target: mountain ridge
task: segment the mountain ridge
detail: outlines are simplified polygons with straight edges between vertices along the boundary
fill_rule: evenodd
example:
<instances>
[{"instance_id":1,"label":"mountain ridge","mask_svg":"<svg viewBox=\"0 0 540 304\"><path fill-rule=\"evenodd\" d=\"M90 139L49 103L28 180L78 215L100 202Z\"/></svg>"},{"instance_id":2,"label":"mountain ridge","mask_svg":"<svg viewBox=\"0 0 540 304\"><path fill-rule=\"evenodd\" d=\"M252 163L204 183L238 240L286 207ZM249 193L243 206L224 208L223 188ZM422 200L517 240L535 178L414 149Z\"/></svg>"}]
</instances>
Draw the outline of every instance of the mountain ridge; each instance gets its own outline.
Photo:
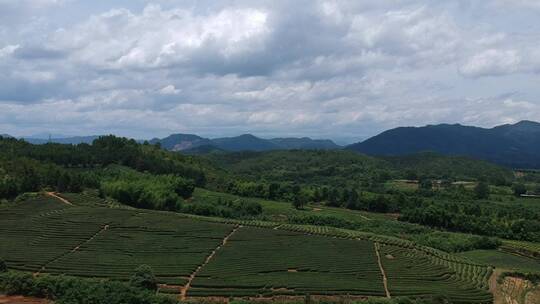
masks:
<instances>
[{"instance_id":1,"label":"mountain ridge","mask_svg":"<svg viewBox=\"0 0 540 304\"><path fill-rule=\"evenodd\" d=\"M371 155L386 156L397 156L431 151L447 155L461 155L489 161L495 163L509 167L520 168L540 168L540 123L532 121L521 121L514 124L507 124L489 128L484 128L472 126L466 126L459 124L448 124L428 125L421 127L399 127L385 131L364 141L347 146L346 149Z\"/></svg>"},{"instance_id":2,"label":"mountain ridge","mask_svg":"<svg viewBox=\"0 0 540 304\"><path fill-rule=\"evenodd\" d=\"M162 139L154 138L149 143L153 144L160 143L163 148L173 151L185 151L191 153L204 153L201 151L208 151L213 150L234 152L245 151L262 151L277 150L306 149L314 150L321 149L340 149L343 147L338 145L331 140L327 139L312 139L308 137L291 137L264 139L251 134L246 134L230 137L223 137L211 139L192 134L172 134ZM204 149L198 149L196 148L204 146ZM209 148L213 147L216 149Z\"/></svg>"}]
</instances>

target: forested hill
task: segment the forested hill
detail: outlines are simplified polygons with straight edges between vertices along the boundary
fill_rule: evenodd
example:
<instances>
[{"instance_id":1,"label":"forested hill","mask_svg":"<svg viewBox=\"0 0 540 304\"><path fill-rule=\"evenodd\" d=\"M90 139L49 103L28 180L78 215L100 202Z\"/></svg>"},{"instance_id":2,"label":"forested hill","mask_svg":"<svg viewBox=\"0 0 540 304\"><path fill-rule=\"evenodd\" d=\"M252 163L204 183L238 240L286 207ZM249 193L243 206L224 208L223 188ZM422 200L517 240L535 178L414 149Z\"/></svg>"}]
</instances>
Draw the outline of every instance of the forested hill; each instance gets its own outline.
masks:
<instances>
[{"instance_id":1,"label":"forested hill","mask_svg":"<svg viewBox=\"0 0 540 304\"><path fill-rule=\"evenodd\" d=\"M242 179L273 182L284 182L317 185L327 185L356 186L373 184L390 179L410 179L424 178L458 180L473 180L488 179L494 182L508 181L512 179L512 171L486 162L463 157L455 157L445 156L433 153L423 153L401 157L373 157L345 150L331 151L313 151L291 150L287 151L248 152L210 154L205 156L218 166Z\"/></svg>"},{"instance_id":2,"label":"forested hill","mask_svg":"<svg viewBox=\"0 0 540 304\"><path fill-rule=\"evenodd\" d=\"M431 151L448 155L461 155L485 160L506 166L517 168L540 168L540 123L529 121L522 121L512 125L503 125L489 129L456 124L452 125L447 124L433 125L422 127L402 127L386 131L363 142L350 145L346 149L372 155L392 156L412 154L420 152Z\"/></svg>"},{"instance_id":3,"label":"forested hill","mask_svg":"<svg viewBox=\"0 0 540 304\"><path fill-rule=\"evenodd\" d=\"M49 187L56 188L60 191L72 191L76 192L85 187L97 188L100 182L99 171L94 169L104 168L110 165L118 165L131 168L137 171L160 175L172 174L192 181L196 186L204 186L208 180L212 180L221 173L210 165L208 161L172 152L165 151L156 146L138 143L134 140L112 136L102 136L95 140L92 145L86 144L73 145L50 143L39 145L34 145L22 140L0 137L0 197L11 197L20 193L36 191Z\"/></svg>"},{"instance_id":4,"label":"forested hill","mask_svg":"<svg viewBox=\"0 0 540 304\"><path fill-rule=\"evenodd\" d=\"M447 156L431 152L423 152L401 156L389 156L380 158L390 163L391 167L398 172L402 172L404 178L409 179L425 178L463 180L480 179L485 179L495 184L503 184L507 181L512 179L513 174L510 170L489 162L460 156Z\"/></svg>"}]
</instances>

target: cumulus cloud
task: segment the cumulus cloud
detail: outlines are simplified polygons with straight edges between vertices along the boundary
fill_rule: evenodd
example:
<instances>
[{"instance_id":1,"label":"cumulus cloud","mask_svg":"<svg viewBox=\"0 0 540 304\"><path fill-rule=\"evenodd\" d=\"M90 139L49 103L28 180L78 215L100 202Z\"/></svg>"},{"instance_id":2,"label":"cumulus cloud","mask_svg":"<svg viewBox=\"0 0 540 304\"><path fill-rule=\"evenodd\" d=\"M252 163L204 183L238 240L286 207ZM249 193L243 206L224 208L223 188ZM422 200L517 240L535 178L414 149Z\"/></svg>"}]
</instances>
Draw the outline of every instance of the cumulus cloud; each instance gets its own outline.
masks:
<instances>
[{"instance_id":1,"label":"cumulus cloud","mask_svg":"<svg viewBox=\"0 0 540 304\"><path fill-rule=\"evenodd\" d=\"M267 24L267 13L261 10L249 8L226 9L207 15L201 16L184 9L163 10L160 6L148 4L140 14L135 14L127 9L114 9L99 15L90 17L89 20L70 29L59 29L53 35L50 42L54 48L71 50L70 55L73 60L100 68L112 69L163 68L173 65L205 68L211 70L214 66L218 69L229 64L233 64L252 52L264 47L265 39L269 31ZM207 59L214 65L203 64Z\"/></svg>"},{"instance_id":2,"label":"cumulus cloud","mask_svg":"<svg viewBox=\"0 0 540 304\"><path fill-rule=\"evenodd\" d=\"M135 2L87 4L78 1L44 0L0 1L0 69L8 72L0 74L0 132L18 135L47 132L80 134L112 132L133 137L153 137L175 132L192 132L207 136L234 135L249 132L264 136L303 135L357 140L391 127L443 122L461 122L488 126L526 118L540 117L538 84L540 67L540 29L520 25L537 22L525 13L537 2L494 0L472 3L468 1L445 2L432 0L330 1L198 1L189 6L184 2L146 0ZM507 13L500 12L511 6Z\"/></svg>"}]
</instances>

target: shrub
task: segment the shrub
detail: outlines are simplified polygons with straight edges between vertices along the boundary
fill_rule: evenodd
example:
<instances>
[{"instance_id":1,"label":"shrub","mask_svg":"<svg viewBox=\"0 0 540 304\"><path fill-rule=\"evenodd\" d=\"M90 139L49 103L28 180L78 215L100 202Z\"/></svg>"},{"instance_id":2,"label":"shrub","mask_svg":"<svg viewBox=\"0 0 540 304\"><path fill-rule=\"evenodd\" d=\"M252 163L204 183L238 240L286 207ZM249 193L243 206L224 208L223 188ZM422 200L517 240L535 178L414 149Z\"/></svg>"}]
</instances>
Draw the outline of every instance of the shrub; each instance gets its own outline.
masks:
<instances>
[{"instance_id":1,"label":"shrub","mask_svg":"<svg viewBox=\"0 0 540 304\"><path fill-rule=\"evenodd\" d=\"M147 174L141 175L131 174L124 174L115 179L101 182L100 193L111 197L122 203L138 208L174 211L179 211L181 208L181 203L183 199L191 196L194 189L193 182L178 176L170 175L160 175L156 176Z\"/></svg>"},{"instance_id":2,"label":"shrub","mask_svg":"<svg viewBox=\"0 0 540 304\"><path fill-rule=\"evenodd\" d=\"M485 199L489 198L490 191L489 188L488 184L486 182L480 181L476 186L474 190L476 198L481 199Z\"/></svg>"},{"instance_id":3,"label":"shrub","mask_svg":"<svg viewBox=\"0 0 540 304\"><path fill-rule=\"evenodd\" d=\"M137 288L148 290L157 291L157 281L152 269L147 265L141 265L135 270L135 274L131 277L130 281L130 285Z\"/></svg>"},{"instance_id":4,"label":"shrub","mask_svg":"<svg viewBox=\"0 0 540 304\"><path fill-rule=\"evenodd\" d=\"M126 304L173 304L178 303L175 299L168 297L157 295L153 292L136 288L122 282L109 280L84 279L66 276L62 276L40 275L36 277L29 273L14 272L0 273L0 293L11 295L18 295L39 297L54 300L56 304L89 303Z\"/></svg>"}]
</instances>

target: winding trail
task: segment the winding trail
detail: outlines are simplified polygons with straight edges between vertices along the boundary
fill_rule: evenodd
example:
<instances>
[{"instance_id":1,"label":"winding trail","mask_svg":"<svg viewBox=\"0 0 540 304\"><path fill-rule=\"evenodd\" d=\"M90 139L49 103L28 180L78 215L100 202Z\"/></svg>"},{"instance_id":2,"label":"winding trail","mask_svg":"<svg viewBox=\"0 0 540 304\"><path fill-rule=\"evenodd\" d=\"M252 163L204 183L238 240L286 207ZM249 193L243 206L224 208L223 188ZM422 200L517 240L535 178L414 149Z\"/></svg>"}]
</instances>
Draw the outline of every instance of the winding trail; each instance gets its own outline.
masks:
<instances>
[{"instance_id":1,"label":"winding trail","mask_svg":"<svg viewBox=\"0 0 540 304\"><path fill-rule=\"evenodd\" d=\"M243 226L236 226L229 234L224 237L221 244L216 247L206 258L203 264L199 265L194 272L190 275L187 283L181 288L180 299L180 300L184 301L187 297L187 293L192 283L192 282L203 267L207 265L212 259L220 248L227 244L228 241L231 236Z\"/></svg>"},{"instance_id":2,"label":"winding trail","mask_svg":"<svg viewBox=\"0 0 540 304\"><path fill-rule=\"evenodd\" d=\"M68 205L74 205L71 202L64 198L58 195L54 192L45 192L46 194L47 195L57 199L64 203Z\"/></svg>"},{"instance_id":3,"label":"winding trail","mask_svg":"<svg viewBox=\"0 0 540 304\"><path fill-rule=\"evenodd\" d=\"M380 253L380 247L379 243L375 242L374 245L375 251L377 258L379 267L383 278L383 282L384 288L386 295L387 298L391 298L391 295L388 288L388 282L386 274L382 264Z\"/></svg>"}]
</instances>

